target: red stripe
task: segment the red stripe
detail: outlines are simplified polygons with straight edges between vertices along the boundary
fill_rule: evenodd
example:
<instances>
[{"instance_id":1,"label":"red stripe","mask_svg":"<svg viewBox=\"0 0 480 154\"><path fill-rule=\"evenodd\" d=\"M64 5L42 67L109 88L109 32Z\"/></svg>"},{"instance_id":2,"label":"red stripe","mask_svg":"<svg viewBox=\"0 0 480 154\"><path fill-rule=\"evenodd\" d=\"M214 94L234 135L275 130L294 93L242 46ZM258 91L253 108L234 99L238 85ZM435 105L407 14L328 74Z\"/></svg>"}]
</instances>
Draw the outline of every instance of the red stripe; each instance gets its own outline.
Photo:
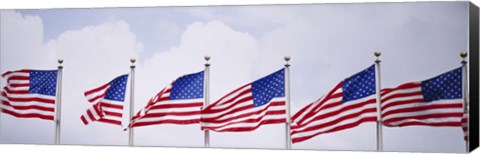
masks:
<instances>
[{"instance_id":1,"label":"red stripe","mask_svg":"<svg viewBox=\"0 0 480 154\"><path fill-rule=\"evenodd\" d=\"M333 120L328 122L323 123L316 125L310 126L306 128L301 130L302 131L297 131L293 130L291 133L292 135L294 134L316 130L335 125L341 122L346 120L355 118L360 116L363 114L369 113L376 112L376 108L367 108L358 112L346 115ZM319 116L313 119L316 119L311 121L313 122L314 121L321 120L328 117ZM375 120L371 121L374 122L375 122L377 117L378 116L368 117ZM341 111L337 112L340 113L341 113Z\"/></svg>"},{"instance_id":2,"label":"red stripe","mask_svg":"<svg viewBox=\"0 0 480 154\"><path fill-rule=\"evenodd\" d=\"M156 113L148 113L144 116L142 116L142 120L144 118L153 118L167 116L171 116L169 115L176 116L188 116L197 115L201 115L201 111L199 110L197 111L192 111L176 112L172 112Z\"/></svg>"},{"instance_id":3,"label":"red stripe","mask_svg":"<svg viewBox=\"0 0 480 154\"><path fill-rule=\"evenodd\" d=\"M417 88L421 86L421 82L408 82L410 83L406 83L398 86L394 88L385 88L381 90L381 95L386 95L394 91L401 90Z\"/></svg>"},{"instance_id":4,"label":"red stripe","mask_svg":"<svg viewBox=\"0 0 480 154\"><path fill-rule=\"evenodd\" d=\"M81 119L84 124L84 125L88 125L88 122L85 118L83 114L81 117Z\"/></svg>"},{"instance_id":5,"label":"red stripe","mask_svg":"<svg viewBox=\"0 0 480 154\"><path fill-rule=\"evenodd\" d=\"M403 124L393 126L389 125L385 125L385 126L394 127L414 126L425 126L442 127L456 127L460 126L459 122L443 122L427 123L419 121L407 121L409 122L401 123Z\"/></svg>"},{"instance_id":6,"label":"red stripe","mask_svg":"<svg viewBox=\"0 0 480 154\"><path fill-rule=\"evenodd\" d=\"M343 82L340 82L330 91L329 92L325 97L325 98L321 100L322 101L318 103L318 105L311 110L306 113L303 119L299 119L297 123L300 124L304 122L307 118L307 117L311 117L315 115L324 105L324 103L325 103L332 99L333 99L344 96L343 95L343 93L335 93L338 89L342 88L343 84Z\"/></svg>"},{"instance_id":7,"label":"red stripe","mask_svg":"<svg viewBox=\"0 0 480 154\"><path fill-rule=\"evenodd\" d=\"M6 85L4 88L4 91L9 94L29 94L29 91L27 90L13 90L9 89Z\"/></svg>"},{"instance_id":8,"label":"red stripe","mask_svg":"<svg viewBox=\"0 0 480 154\"><path fill-rule=\"evenodd\" d=\"M12 76L7 79L7 83L10 83L12 79L13 80L24 80L29 81L29 77L27 76Z\"/></svg>"},{"instance_id":9,"label":"red stripe","mask_svg":"<svg viewBox=\"0 0 480 154\"><path fill-rule=\"evenodd\" d=\"M300 125L307 125L313 122L331 117L342 113L351 110L364 107L370 104L376 103L376 99L369 99L369 100L359 103L351 105L347 103L345 104L340 104L337 106L343 106L343 107L337 110L332 111L327 113L322 114L318 114L322 112L320 112L314 113L316 114L312 116L315 117L311 120L307 122L303 123L297 123ZM365 108L360 111L359 112L359 113L367 111L370 112L377 112L376 109L377 108ZM369 111L372 109L374 109L374 111ZM308 118L306 118L302 120L306 120ZM338 104L336 103L331 103L334 104ZM340 122L342 121L337 121Z\"/></svg>"},{"instance_id":10,"label":"red stripe","mask_svg":"<svg viewBox=\"0 0 480 154\"><path fill-rule=\"evenodd\" d=\"M171 103L173 104L164 104L154 105L149 108L151 110L157 109L161 109L178 108L182 108L197 107L201 107L203 106L203 102L191 102L193 103L190 103L186 104L188 103L177 104Z\"/></svg>"},{"instance_id":11,"label":"red stripe","mask_svg":"<svg viewBox=\"0 0 480 154\"><path fill-rule=\"evenodd\" d=\"M367 117L360 119L353 123L342 125L336 127L327 131L319 132L312 135L301 137L296 138L292 138L292 143L296 143L301 142L322 134L334 132L349 129L358 126L363 123L365 122L369 122L376 121L377 119L377 117Z\"/></svg>"},{"instance_id":12,"label":"red stripe","mask_svg":"<svg viewBox=\"0 0 480 154\"><path fill-rule=\"evenodd\" d=\"M88 99L89 102L94 103L96 102L96 100L100 99L106 96L106 93L101 94L103 95L99 95L90 99Z\"/></svg>"},{"instance_id":13,"label":"red stripe","mask_svg":"<svg viewBox=\"0 0 480 154\"><path fill-rule=\"evenodd\" d=\"M119 125L121 126L121 121L119 121L107 119L101 118L103 119L100 119L97 121L110 124Z\"/></svg>"},{"instance_id":14,"label":"red stripe","mask_svg":"<svg viewBox=\"0 0 480 154\"><path fill-rule=\"evenodd\" d=\"M443 118L458 117L462 117L463 115L463 113L432 113L434 114L421 115L411 116L407 116L392 118L386 119L382 121L385 123L390 123L398 121L406 120L410 119L415 120L421 120L435 118ZM460 123L460 120L459 121Z\"/></svg>"},{"instance_id":15,"label":"red stripe","mask_svg":"<svg viewBox=\"0 0 480 154\"><path fill-rule=\"evenodd\" d=\"M229 97L235 93L241 90L246 87L251 85L251 83L247 84L236 89L229 93L225 95L214 103L209 106L215 106L220 104L218 103L226 104L224 103L231 102L233 98L226 101L223 101L223 99L227 99L225 98ZM241 93L236 95L236 97L243 95L245 92L246 91L242 92ZM251 88L250 88L246 89L246 90L251 92ZM208 108L209 107L205 108L208 109Z\"/></svg>"},{"instance_id":16,"label":"red stripe","mask_svg":"<svg viewBox=\"0 0 480 154\"><path fill-rule=\"evenodd\" d=\"M381 109L382 111L386 110L391 107L400 106L398 105L413 104L424 103L424 100L422 99L411 99L407 100L401 100L393 102L389 102L385 104L384 103Z\"/></svg>"},{"instance_id":17,"label":"red stripe","mask_svg":"<svg viewBox=\"0 0 480 154\"><path fill-rule=\"evenodd\" d=\"M13 108L17 110L28 110L33 109L42 111L51 112L55 112L55 108L44 107L42 106L34 105L24 106L20 106L12 105L10 102L2 100L3 101L1 101L3 105L12 107Z\"/></svg>"},{"instance_id":18,"label":"red stripe","mask_svg":"<svg viewBox=\"0 0 480 154\"><path fill-rule=\"evenodd\" d=\"M91 121L94 121L98 119L95 119L95 118L91 110L89 110L91 109L87 110L87 114Z\"/></svg>"},{"instance_id":19,"label":"red stripe","mask_svg":"<svg viewBox=\"0 0 480 154\"><path fill-rule=\"evenodd\" d=\"M113 104L106 102L98 102L100 103L102 108L111 108L116 109L123 110L123 105Z\"/></svg>"},{"instance_id":20,"label":"red stripe","mask_svg":"<svg viewBox=\"0 0 480 154\"><path fill-rule=\"evenodd\" d=\"M12 71L8 71L2 74L2 77L5 78L5 76L6 76L13 73L28 73L31 71L27 69L22 69L20 70Z\"/></svg>"},{"instance_id":21,"label":"red stripe","mask_svg":"<svg viewBox=\"0 0 480 154\"><path fill-rule=\"evenodd\" d=\"M120 117L122 117L122 113L115 112L105 111L104 110L105 115L116 117L122 118Z\"/></svg>"},{"instance_id":22,"label":"red stripe","mask_svg":"<svg viewBox=\"0 0 480 154\"><path fill-rule=\"evenodd\" d=\"M221 115L211 118L201 118L202 122L219 123L225 123L232 120L237 119L248 117L253 115L257 115L263 112L267 111L264 115L277 114L284 114L286 113L285 110L281 111L282 112L272 111L268 111L269 110L271 106L285 106L285 101L280 101L282 102L270 102L264 109L253 112L250 112L238 115L238 116L231 117L226 119L218 120L218 119L230 114L239 112L245 110L254 109L253 104L251 105L246 106L242 108L238 108L236 109Z\"/></svg>"},{"instance_id":23,"label":"red stripe","mask_svg":"<svg viewBox=\"0 0 480 154\"><path fill-rule=\"evenodd\" d=\"M296 120L300 115L302 115L303 112L307 112L305 111L312 106L315 102L313 103L311 103L304 107L298 111L297 112L294 116L292 116L291 120L293 121L297 121Z\"/></svg>"},{"instance_id":24,"label":"red stripe","mask_svg":"<svg viewBox=\"0 0 480 154\"><path fill-rule=\"evenodd\" d=\"M38 102L42 103L55 104L55 99L48 99L35 97L29 98L16 98L10 97L4 92L2 92L2 96L3 96L9 100L9 101L16 102Z\"/></svg>"},{"instance_id":25,"label":"red stripe","mask_svg":"<svg viewBox=\"0 0 480 154\"><path fill-rule=\"evenodd\" d=\"M251 131L255 130L261 126L261 125L272 124L284 123L287 121L284 119L273 119L271 120L266 120L262 121L255 126L253 127L236 127L223 130L214 130L211 128L206 127L202 126L202 130L210 130L218 132L240 132Z\"/></svg>"},{"instance_id":26,"label":"red stripe","mask_svg":"<svg viewBox=\"0 0 480 154\"><path fill-rule=\"evenodd\" d=\"M24 87L28 87L31 85L28 83L22 83L18 84L16 83L12 83L7 85L10 85L8 86L15 88Z\"/></svg>"},{"instance_id":27,"label":"red stripe","mask_svg":"<svg viewBox=\"0 0 480 154\"><path fill-rule=\"evenodd\" d=\"M2 108L2 112L13 116L19 118L37 118L47 120L52 120L52 121L54 120L54 116L50 116L38 114L34 113L26 114L15 113L17 112L12 111Z\"/></svg>"},{"instance_id":28,"label":"red stripe","mask_svg":"<svg viewBox=\"0 0 480 154\"><path fill-rule=\"evenodd\" d=\"M189 124L195 124L199 123L199 119L194 119L190 120L161 120L157 121L143 122L137 122L133 123L130 127L140 127L152 125L163 124L178 124L182 125Z\"/></svg>"},{"instance_id":29,"label":"red stripe","mask_svg":"<svg viewBox=\"0 0 480 154\"><path fill-rule=\"evenodd\" d=\"M224 111L231 109L236 110L235 108L247 108L246 106L242 107L238 107L237 105L245 102L253 100L253 96L250 96L246 97L236 101L237 102L232 103L228 106L225 108L212 109L213 106L208 106L207 109L203 110L203 114L212 114ZM252 103L248 105L248 108L253 108L253 103Z\"/></svg>"},{"instance_id":30,"label":"red stripe","mask_svg":"<svg viewBox=\"0 0 480 154\"><path fill-rule=\"evenodd\" d=\"M84 95L85 96L87 96L93 93L95 93L104 89L109 86L109 83L105 84L99 87L85 92Z\"/></svg>"},{"instance_id":31,"label":"red stripe","mask_svg":"<svg viewBox=\"0 0 480 154\"><path fill-rule=\"evenodd\" d=\"M236 105L237 105L244 102L249 101L253 99L253 96L250 95L246 97L243 96L250 94L251 94L252 90L251 88L243 91L234 97L224 102L217 101L217 102L206 107L204 110L205 113L214 113L230 109L236 107ZM227 105L227 106L217 109L213 109L213 107L219 106L222 105ZM245 97L240 99L237 99L241 97Z\"/></svg>"},{"instance_id":32,"label":"red stripe","mask_svg":"<svg viewBox=\"0 0 480 154\"><path fill-rule=\"evenodd\" d=\"M382 106L382 108L386 108L393 105L390 104L397 102L401 102L402 100L395 101L391 102L388 102L389 101L392 99L401 98L411 97L415 97L422 96L421 98L412 98L409 100L419 100L420 102L424 102L423 95L421 91L417 91L415 92L405 93L401 93L388 96L389 97L381 98L381 102L387 102L385 106Z\"/></svg>"},{"instance_id":33,"label":"red stripe","mask_svg":"<svg viewBox=\"0 0 480 154\"><path fill-rule=\"evenodd\" d=\"M386 117L393 114L403 113L416 112L424 112L429 110L438 109L444 109L459 108L463 108L463 104L459 103L455 103L457 104L429 104L427 105L421 104L421 106L418 106L406 108L402 108L388 111L384 113L382 113L382 117Z\"/></svg>"}]
</instances>

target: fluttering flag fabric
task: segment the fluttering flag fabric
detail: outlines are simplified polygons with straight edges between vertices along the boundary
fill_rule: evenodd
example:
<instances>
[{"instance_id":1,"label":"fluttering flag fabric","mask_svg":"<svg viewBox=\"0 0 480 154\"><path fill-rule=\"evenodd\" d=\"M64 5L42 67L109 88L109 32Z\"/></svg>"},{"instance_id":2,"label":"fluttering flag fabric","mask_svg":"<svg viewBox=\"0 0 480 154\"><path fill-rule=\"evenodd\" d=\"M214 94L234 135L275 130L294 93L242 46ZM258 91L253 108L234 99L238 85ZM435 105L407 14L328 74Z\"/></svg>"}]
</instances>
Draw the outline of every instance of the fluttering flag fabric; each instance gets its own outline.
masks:
<instances>
[{"instance_id":1,"label":"fluttering flag fabric","mask_svg":"<svg viewBox=\"0 0 480 154\"><path fill-rule=\"evenodd\" d=\"M24 70L9 71L1 75L4 79L6 77L7 85L3 88L1 100L2 102L1 106L2 112L19 118L36 118L53 121L55 116L56 89L57 83L57 70L34 70L22 69Z\"/></svg>"},{"instance_id":2,"label":"fluttering flag fabric","mask_svg":"<svg viewBox=\"0 0 480 154\"><path fill-rule=\"evenodd\" d=\"M462 68L457 68L433 78L418 82L411 82L405 83L394 88L389 88L381 90L382 114L382 122L385 126L394 127L398 127L415 125L436 126L456 126L460 127L464 111L462 95Z\"/></svg>"},{"instance_id":3,"label":"fluttering flag fabric","mask_svg":"<svg viewBox=\"0 0 480 154\"><path fill-rule=\"evenodd\" d=\"M366 122L373 122L377 121L375 76L375 66L373 65L368 68L344 80L338 84L324 96L301 109L292 117L291 132L292 143L298 143L312 138L318 135L328 133L344 130L355 127Z\"/></svg>"},{"instance_id":4,"label":"fluttering flag fabric","mask_svg":"<svg viewBox=\"0 0 480 154\"><path fill-rule=\"evenodd\" d=\"M80 117L83 123L87 125L95 121L110 124L118 125L122 126L122 120L124 101L126 91L126 87L128 76L129 75L125 74L115 78L115 79L101 86L85 92L84 94L87 99L92 105L86 112L85 114Z\"/></svg>"},{"instance_id":5,"label":"fluttering flag fabric","mask_svg":"<svg viewBox=\"0 0 480 154\"><path fill-rule=\"evenodd\" d=\"M132 121L128 127L136 127L163 124L177 124L182 125L199 123L201 111L204 101L204 73L202 70L201 72L185 75L175 80L168 86L161 90L161 91L148 101L148 103L145 107L132 117Z\"/></svg>"},{"instance_id":6,"label":"fluttering flag fabric","mask_svg":"<svg viewBox=\"0 0 480 154\"><path fill-rule=\"evenodd\" d=\"M464 133L464 140L467 141L468 141L469 136L468 123L468 113L464 113L463 117L461 123L462 121L462 129Z\"/></svg>"},{"instance_id":7,"label":"fluttering flag fabric","mask_svg":"<svg viewBox=\"0 0 480 154\"><path fill-rule=\"evenodd\" d=\"M286 122L286 109L285 86L285 69L282 69L267 76L240 87L224 96L202 110L201 124L202 130L210 130L220 132L239 132L252 131L258 128L262 125L284 123Z\"/></svg>"}]
</instances>

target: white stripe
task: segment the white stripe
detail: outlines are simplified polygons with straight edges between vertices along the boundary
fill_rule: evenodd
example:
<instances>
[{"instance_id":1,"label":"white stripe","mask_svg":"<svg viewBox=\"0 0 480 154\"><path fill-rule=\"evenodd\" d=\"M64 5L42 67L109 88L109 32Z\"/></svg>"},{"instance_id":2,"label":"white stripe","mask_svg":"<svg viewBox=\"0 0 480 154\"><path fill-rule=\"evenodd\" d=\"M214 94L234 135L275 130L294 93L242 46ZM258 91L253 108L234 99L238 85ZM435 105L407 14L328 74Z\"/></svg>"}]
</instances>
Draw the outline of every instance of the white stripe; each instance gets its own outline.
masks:
<instances>
[{"instance_id":1,"label":"white stripe","mask_svg":"<svg viewBox=\"0 0 480 154\"><path fill-rule=\"evenodd\" d=\"M112 120L121 122L123 119L122 118L113 116L105 115L105 116L101 118L103 119Z\"/></svg>"},{"instance_id":2,"label":"white stripe","mask_svg":"<svg viewBox=\"0 0 480 154\"><path fill-rule=\"evenodd\" d=\"M281 109L272 109L270 108L258 114L251 115L246 117L238 118L231 120L230 120L226 122L219 122L213 121L208 123L204 123L204 126L211 127L219 127L230 123L234 123L239 122L250 119L255 119L264 117L269 116L270 116L270 114L266 114L266 112L273 111L284 111L285 109L284 105ZM283 118L285 119L285 113L281 114L277 114L279 115L283 115L284 116ZM275 115L277 115L276 113Z\"/></svg>"},{"instance_id":3,"label":"white stripe","mask_svg":"<svg viewBox=\"0 0 480 154\"><path fill-rule=\"evenodd\" d=\"M362 107L352 109L347 111L341 112L340 113L329 117L325 117L321 119L307 123L303 123L305 124L300 127L295 129L297 131L302 131L310 127L327 123L334 121L340 118L348 115L353 114L362 113L364 109L369 109L376 108L376 104L375 103L371 103ZM376 117L376 112L366 112L360 115L360 117L368 117L364 115L371 115L375 117ZM318 113L314 116L311 118L315 118L319 116L323 116L325 114L329 114L325 112L320 113L322 114ZM337 106L337 110L341 110L342 108L347 107L347 105L343 105L338 107ZM344 123L342 121L337 124L334 124L334 126ZM362 103L360 102L355 102L358 103ZM347 121L349 120L345 120L343 121ZM335 112L337 111L332 111ZM325 127L328 128L330 127Z\"/></svg>"},{"instance_id":4,"label":"white stripe","mask_svg":"<svg viewBox=\"0 0 480 154\"><path fill-rule=\"evenodd\" d=\"M385 121L396 118L406 117L415 116L426 116L432 114L452 113L463 113L463 109L461 108L451 108L447 109L433 109L420 111L414 112L404 112L395 114L387 115L389 116L384 116L383 119ZM438 117L437 117L435 118L442 119ZM459 118L461 118L460 116Z\"/></svg>"},{"instance_id":5,"label":"white stripe","mask_svg":"<svg viewBox=\"0 0 480 154\"><path fill-rule=\"evenodd\" d=\"M133 123L146 122L162 121L165 120L196 120L200 119L200 113L198 114L187 116L173 115L169 115L158 117L151 117L138 119Z\"/></svg>"},{"instance_id":6,"label":"white stripe","mask_svg":"<svg viewBox=\"0 0 480 154\"><path fill-rule=\"evenodd\" d=\"M152 106L165 105L171 105L169 104L174 105L184 104L199 103L203 103L203 98L198 98L200 99L188 99L172 100L168 100L155 102Z\"/></svg>"},{"instance_id":7,"label":"white stripe","mask_svg":"<svg viewBox=\"0 0 480 154\"><path fill-rule=\"evenodd\" d=\"M217 104L211 108L214 109L220 109L225 108L230 104L239 100L243 98L245 98L245 96L250 96L252 95L251 92L247 93L242 96L231 101L226 104L224 104L228 102L227 101L237 96L241 93L247 90L251 89L251 85L247 86L243 87L245 88L240 89L234 93L230 94L229 95L225 97L220 100L219 100L212 104ZM215 103L218 102L220 103Z\"/></svg>"},{"instance_id":8,"label":"white stripe","mask_svg":"<svg viewBox=\"0 0 480 154\"><path fill-rule=\"evenodd\" d=\"M203 106L197 106L195 107L188 107L176 108L172 108L156 109L150 109L147 111L146 112L147 114L156 113L162 113L179 112L186 112L197 111L201 111L201 107Z\"/></svg>"},{"instance_id":9,"label":"white stripe","mask_svg":"<svg viewBox=\"0 0 480 154\"><path fill-rule=\"evenodd\" d=\"M251 101L247 101L237 104L230 108L225 110L219 109L215 109L220 111L218 111L213 113L206 113L202 114L202 117L205 118L214 118L226 113L228 113L235 109L253 105L253 100L249 100Z\"/></svg>"},{"instance_id":10,"label":"white stripe","mask_svg":"<svg viewBox=\"0 0 480 154\"><path fill-rule=\"evenodd\" d=\"M13 84L29 84L29 80L28 79L26 80L11 80L6 84L10 84L8 85Z\"/></svg>"},{"instance_id":11,"label":"white stripe","mask_svg":"<svg viewBox=\"0 0 480 154\"><path fill-rule=\"evenodd\" d=\"M6 85L7 89L14 91L28 91L29 90L29 86L24 86L16 87L12 87L8 85L7 86Z\"/></svg>"},{"instance_id":12,"label":"white stripe","mask_svg":"<svg viewBox=\"0 0 480 154\"><path fill-rule=\"evenodd\" d=\"M458 104L462 104L461 99L455 99L451 100L443 100L428 102L421 102L413 103L398 105L391 106L383 110L382 111L382 115L390 111L394 110L410 108L419 107L427 107L435 105L446 105L450 104L451 105ZM428 110L419 110L421 111L416 111L419 112L424 112ZM461 109L462 109L462 107L458 107ZM384 116L387 117L389 116Z\"/></svg>"},{"instance_id":13,"label":"white stripe","mask_svg":"<svg viewBox=\"0 0 480 154\"><path fill-rule=\"evenodd\" d=\"M30 94L16 94L6 93L5 91L5 94L9 97L13 99L18 98L38 98L51 100L55 100L56 97L54 96L49 95L35 94L36 93Z\"/></svg>"},{"instance_id":14,"label":"white stripe","mask_svg":"<svg viewBox=\"0 0 480 154\"><path fill-rule=\"evenodd\" d=\"M109 85L104 88L96 92L86 95L85 96L87 99L88 100L92 99L99 96L104 95L108 89L109 87L110 89L110 85ZM95 100L94 99L92 103L98 103L98 100L99 102L102 98L101 97Z\"/></svg>"},{"instance_id":15,"label":"white stripe","mask_svg":"<svg viewBox=\"0 0 480 154\"><path fill-rule=\"evenodd\" d=\"M285 105L279 106L269 106L267 109L267 104L266 104L261 107L256 107L241 111L232 113L227 115L215 118L215 121L219 120L223 120L231 118L245 114L248 114L256 112L263 110L265 110L257 114L242 118L233 120L236 121L237 121L241 119L257 118L262 116L266 114L267 111L285 111L286 108Z\"/></svg>"},{"instance_id":16,"label":"white stripe","mask_svg":"<svg viewBox=\"0 0 480 154\"><path fill-rule=\"evenodd\" d=\"M363 103L368 100L375 99L375 95L372 95L359 99L346 102L342 102L342 97L333 98L328 100L319 108L314 112L315 116L312 116L308 118L301 123L301 125L303 125L310 122L314 120L315 117L319 115L323 115L329 113L338 111L343 109L349 106ZM360 112L362 110L367 108L371 108L374 106L376 106L376 102L371 103L359 108L351 109L347 111L340 113L340 115L344 115L347 114ZM341 101L341 105L335 107L331 107L327 109L322 108L328 104L337 103ZM335 116L333 117L337 117L339 116Z\"/></svg>"},{"instance_id":17,"label":"white stripe","mask_svg":"<svg viewBox=\"0 0 480 154\"><path fill-rule=\"evenodd\" d=\"M45 111L34 109L21 110L17 110L13 108L10 106L8 106L1 104L1 108L4 109L14 112L18 114L38 114L48 116L53 116L56 114L53 112Z\"/></svg>"},{"instance_id":18,"label":"white stripe","mask_svg":"<svg viewBox=\"0 0 480 154\"><path fill-rule=\"evenodd\" d=\"M297 123L294 121L297 121L301 119L304 119L307 113L311 112L315 107L319 105L319 103L326 97L322 96L321 98L311 103L313 104L309 106L309 108L300 113L298 111L297 114L301 114L299 116L294 119L292 119L292 123ZM299 110L299 111L303 109L303 108Z\"/></svg>"},{"instance_id":19,"label":"white stripe","mask_svg":"<svg viewBox=\"0 0 480 154\"><path fill-rule=\"evenodd\" d=\"M284 120L285 118L285 114L282 114L278 115L267 115L263 117L261 121L254 123L241 123L229 124L223 127L217 128L213 128L213 130L220 131L227 129L234 128L243 128L247 127L250 128L255 127L261 123L262 121L269 120ZM201 124L205 126L205 123L203 123Z\"/></svg>"},{"instance_id":20,"label":"white stripe","mask_svg":"<svg viewBox=\"0 0 480 154\"><path fill-rule=\"evenodd\" d=\"M419 85L418 87L414 87L405 89L399 89L393 90L387 94L384 94L380 97L383 99L384 99L393 95L398 94L403 94L410 93L421 92L421 88Z\"/></svg>"},{"instance_id":21,"label":"white stripe","mask_svg":"<svg viewBox=\"0 0 480 154\"><path fill-rule=\"evenodd\" d=\"M24 102L16 102L7 100L2 98L1 100L3 101L7 101L8 102L13 106L38 106L50 108L55 108L55 104L51 104L39 102L38 101Z\"/></svg>"},{"instance_id":22,"label":"white stripe","mask_svg":"<svg viewBox=\"0 0 480 154\"><path fill-rule=\"evenodd\" d=\"M331 130L338 126L345 125L353 123L355 123L361 119L363 118L370 117L376 117L378 113L374 112L368 112L370 113L365 113L360 116L354 117L356 118L351 118L347 120L344 120L334 125L328 126L329 127L324 127L321 129L317 129L309 131L297 133L292 135L292 139L308 136L310 136L320 132L323 132ZM293 131L297 131L298 129L296 130L291 130Z\"/></svg>"},{"instance_id":23,"label":"white stripe","mask_svg":"<svg viewBox=\"0 0 480 154\"><path fill-rule=\"evenodd\" d=\"M451 118L432 118L419 120L417 119L407 119L399 121L387 123L390 125L397 126L404 123L409 122L421 122L429 124L439 123L446 122L460 122L461 118L459 117L455 117Z\"/></svg>"},{"instance_id":24,"label":"white stripe","mask_svg":"<svg viewBox=\"0 0 480 154\"><path fill-rule=\"evenodd\" d=\"M20 72L13 72L9 74L4 77L4 78L8 79L15 76L24 77L29 77L30 73Z\"/></svg>"}]
</instances>

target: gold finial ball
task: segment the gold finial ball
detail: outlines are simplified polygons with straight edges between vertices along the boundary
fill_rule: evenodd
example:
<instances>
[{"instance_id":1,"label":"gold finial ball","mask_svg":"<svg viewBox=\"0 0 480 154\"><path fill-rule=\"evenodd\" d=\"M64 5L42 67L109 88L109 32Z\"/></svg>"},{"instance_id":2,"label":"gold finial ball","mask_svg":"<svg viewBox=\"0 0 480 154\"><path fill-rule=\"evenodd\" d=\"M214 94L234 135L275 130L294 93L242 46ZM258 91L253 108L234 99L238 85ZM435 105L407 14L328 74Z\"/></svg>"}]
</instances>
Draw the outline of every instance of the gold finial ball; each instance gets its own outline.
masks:
<instances>
[{"instance_id":1,"label":"gold finial ball","mask_svg":"<svg viewBox=\"0 0 480 154\"><path fill-rule=\"evenodd\" d=\"M291 58L290 56L286 56L285 55L284 60L288 62Z\"/></svg>"},{"instance_id":2,"label":"gold finial ball","mask_svg":"<svg viewBox=\"0 0 480 154\"><path fill-rule=\"evenodd\" d=\"M135 63L136 61L136 59L135 58L131 58L130 61L131 63Z\"/></svg>"},{"instance_id":3,"label":"gold finial ball","mask_svg":"<svg viewBox=\"0 0 480 154\"><path fill-rule=\"evenodd\" d=\"M203 57L205 58L204 59L207 61L208 61L212 58L208 55L207 55Z\"/></svg>"},{"instance_id":4,"label":"gold finial ball","mask_svg":"<svg viewBox=\"0 0 480 154\"><path fill-rule=\"evenodd\" d=\"M64 60L62 59L58 59L58 63L61 64L62 64Z\"/></svg>"},{"instance_id":5,"label":"gold finial ball","mask_svg":"<svg viewBox=\"0 0 480 154\"><path fill-rule=\"evenodd\" d=\"M381 56L381 52L380 51L376 51L375 50L374 55L377 57Z\"/></svg>"},{"instance_id":6,"label":"gold finial ball","mask_svg":"<svg viewBox=\"0 0 480 154\"><path fill-rule=\"evenodd\" d=\"M468 55L466 51L462 51L461 53L460 51L460 56L463 58L467 57L467 55Z\"/></svg>"}]
</instances>

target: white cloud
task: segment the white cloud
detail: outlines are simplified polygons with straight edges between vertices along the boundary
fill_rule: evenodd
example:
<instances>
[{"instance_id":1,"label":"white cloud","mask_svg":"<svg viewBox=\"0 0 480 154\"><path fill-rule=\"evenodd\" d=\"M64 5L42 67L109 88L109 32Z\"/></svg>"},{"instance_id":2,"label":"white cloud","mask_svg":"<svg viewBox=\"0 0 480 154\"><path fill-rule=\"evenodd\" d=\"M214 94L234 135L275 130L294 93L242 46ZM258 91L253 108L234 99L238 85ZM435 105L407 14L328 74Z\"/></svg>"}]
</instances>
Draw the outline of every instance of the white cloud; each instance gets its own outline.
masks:
<instances>
[{"instance_id":1,"label":"white cloud","mask_svg":"<svg viewBox=\"0 0 480 154\"><path fill-rule=\"evenodd\" d=\"M110 144L114 145L126 143L120 128L101 124L93 124L85 127L79 118L89 106L83 95L84 91L106 83L118 75L129 73L129 59L137 56L143 49L143 45L137 41L133 33L129 31L129 26L126 22L119 20L111 20L98 25L85 27L81 29L64 32L57 38L44 43L43 38L43 29L42 20L35 16L28 16L24 17L19 13L8 11L2 11L2 39L2 59L2 71L27 68L55 69L59 58L64 59L62 114L62 143L69 144ZM2 124L8 124L15 123L15 125L2 125L2 138L7 143L53 143L53 122L31 119L19 119L4 115ZM34 139L30 136L39 136Z\"/></svg>"}]
</instances>

